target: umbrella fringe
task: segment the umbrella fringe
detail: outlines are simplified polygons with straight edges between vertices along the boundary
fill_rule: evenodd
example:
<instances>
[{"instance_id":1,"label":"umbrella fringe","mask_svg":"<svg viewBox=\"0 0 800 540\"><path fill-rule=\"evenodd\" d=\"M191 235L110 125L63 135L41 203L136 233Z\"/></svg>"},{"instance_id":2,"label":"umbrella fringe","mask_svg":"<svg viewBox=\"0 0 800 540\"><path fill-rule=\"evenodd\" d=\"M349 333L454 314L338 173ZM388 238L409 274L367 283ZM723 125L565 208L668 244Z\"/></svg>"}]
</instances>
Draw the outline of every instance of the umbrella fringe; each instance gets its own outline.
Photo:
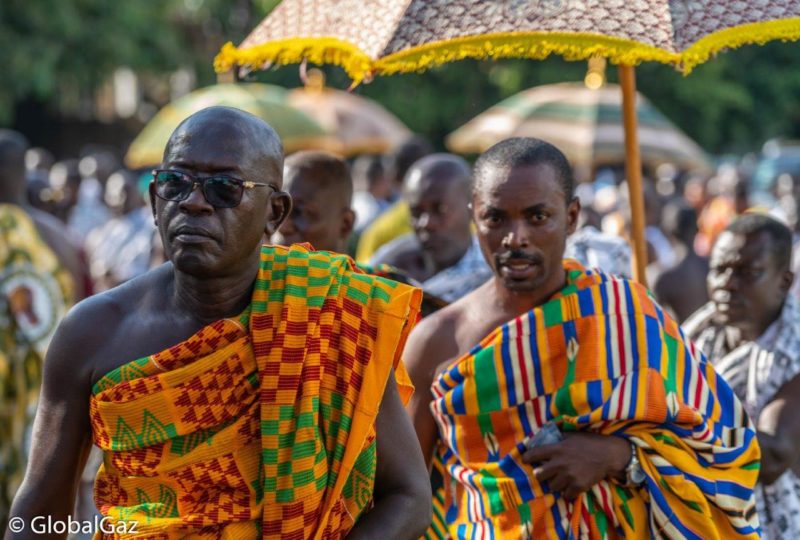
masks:
<instances>
[{"instance_id":1,"label":"umbrella fringe","mask_svg":"<svg viewBox=\"0 0 800 540\"><path fill-rule=\"evenodd\" d=\"M556 53L568 60L583 60L597 55L605 57L615 64L636 65L644 61L656 61L673 65L685 74L723 49L735 48L748 44L762 44L774 40L792 41L800 39L800 17L747 24L722 30L704 37L680 54L671 52L634 41L590 33L515 32L490 34L430 43L374 60L352 43L332 37L310 38L295 38L270 42L238 49L229 41L215 58L214 65L217 72L225 72L236 66L246 66L257 69L266 62L281 64L295 64L305 60L318 64L333 64L342 67L356 84L369 81L374 74L390 74L422 71L441 64L468 58L480 59L520 58L543 59Z\"/></svg>"}]
</instances>

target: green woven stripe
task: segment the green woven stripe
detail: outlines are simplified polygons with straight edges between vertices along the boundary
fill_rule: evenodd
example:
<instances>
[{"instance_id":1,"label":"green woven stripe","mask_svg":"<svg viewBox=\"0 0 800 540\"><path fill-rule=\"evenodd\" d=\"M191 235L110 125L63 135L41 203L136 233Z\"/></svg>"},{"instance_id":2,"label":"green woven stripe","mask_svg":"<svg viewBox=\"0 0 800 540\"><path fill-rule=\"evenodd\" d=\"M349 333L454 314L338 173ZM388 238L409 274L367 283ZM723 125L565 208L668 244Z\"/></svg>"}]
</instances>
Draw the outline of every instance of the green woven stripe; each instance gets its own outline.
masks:
<instances>
[{"instance_id":1,"label":"green woven stripe","mask_svg":"<svg viewBox=\"0 0 800 540\"><path fill-rule=\"evenodd\" d=\"M546 327L550 327L562 324L563 320L561 306L561 302L548 302L541 306L544 317L544 323Z\"/></svg>"},{"instance_id":2,"label":"green woven stripe","mask_svg":"<svg viewBox=\"0 0 800 540\"><path fill-rule=\"evenodd\" d=\"M367 304L369 299L367 294L357 289L353 288L348 288L346 295L350 298L354 300L363 305Z\"/></svg>"}]
</instances>

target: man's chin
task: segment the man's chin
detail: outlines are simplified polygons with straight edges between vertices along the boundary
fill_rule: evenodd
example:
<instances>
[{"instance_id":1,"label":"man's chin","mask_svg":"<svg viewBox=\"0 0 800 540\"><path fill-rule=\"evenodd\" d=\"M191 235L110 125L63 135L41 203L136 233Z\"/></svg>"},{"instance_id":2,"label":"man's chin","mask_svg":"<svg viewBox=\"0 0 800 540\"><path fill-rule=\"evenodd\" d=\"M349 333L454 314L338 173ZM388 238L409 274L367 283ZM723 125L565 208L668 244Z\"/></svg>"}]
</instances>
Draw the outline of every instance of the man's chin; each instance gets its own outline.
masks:
<instances>
[{"instance_id":1,"label":"man's chin","mask_svg":"<svg viewBox=\"0 0 800 540\"><path fill-rule=\"evenodd\" d=\"M529 279L523 280L512 279L504 276L500 276L500 279L506 289L512 291L525 293L530 292L534 292L542 286L542 279L537 279L533 280Z\"/></svg>"},{"instance_id":2,"label":"man's chin","mask_svg":"<svg viewBox=\"0 0 800 540\"><path fill-rule=\"evenodd\" d=\"M175 254L170 258L174 268L178 271L184 274L199 278L206 278L215 277L218 273L217 268L223 266L216 258L204 253L180 252Z\"/></svg>"}]
</instances>

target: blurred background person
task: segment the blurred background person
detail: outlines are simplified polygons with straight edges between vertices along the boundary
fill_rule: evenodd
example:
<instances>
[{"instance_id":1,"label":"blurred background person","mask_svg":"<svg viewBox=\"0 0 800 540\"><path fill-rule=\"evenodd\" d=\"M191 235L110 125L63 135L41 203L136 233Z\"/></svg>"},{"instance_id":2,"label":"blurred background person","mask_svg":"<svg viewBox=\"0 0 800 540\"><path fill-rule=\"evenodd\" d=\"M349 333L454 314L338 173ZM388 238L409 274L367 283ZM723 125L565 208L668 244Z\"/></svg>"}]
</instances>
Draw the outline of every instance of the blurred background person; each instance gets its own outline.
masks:
<instances>
[{"instance_id":1,"label":"blurred background person","mask_svg":"<svg viewBox=\"0 0 800 540\"><path fill-rule=\"evenodd\" d=\"M450 154L433 154L416 162L407 173L403 194L403 198L409 209L410 217L409 224L414 232L399 237L380 248L373 258L371 264L388 264L403 271L422 284L423 289L448 302L452 302L481 285L491 276L491 272L482 255L477 240L472 233L469 206L471 194L471 169L464 159Z\"/></svg>"},{"instance_id":2,"label":"blurred background person","mask_svg":"<svg viewBox=\"0 0 800 540\"><path fill-rule=\"evenodd\" d=\"M406 175L411 166L420 159L432 153L433 149L430 143L423 137L415 136L399 146L390 156L392 184L392 198L393 204L387 209L367 227L363 231L359 240L356 255L356 261L365 263L369 262L377 250L397 237L411 232L408 206L401 196Z\"/></svg>"},{"instance_id":3,"label":"blurred background person","mask_svg":"<svg viewBox=\"0 0 800 540\"><path fill-rule=\"evenodd\" d=\"M671 312L680 324L709 300L705 280L708 273L708 260L695 252L694 245L698 229L696 211L686 203L672 202L665 207L663 219L663 227L675 249L677 264L659 275L653 285L653 289L660 304Z\"/></svg>"},{"instance_id":4,"label":"blurred background person","mask_svg":"<svg viewBox=\"0 0 800 540\"><path fill-rule=\"evenodd\" d=\"M0 130L0 523L6 519L12 498L22 478L26 465L32 425L37 406L44 355L58 323L75 300L79 282L75 278L78 268L68 269L67 264L75 263L74 253L70 253L70 243L59 228L51 223L52 217L27 205L25 157L28 144L23 136L11 130Z\"/></svg>"},{"instance_id":5,"label":"blurred background person","mask_svg":"<svg viewBox=\"0 0 800 540\"><path fill-rule=\"evenodd\" d=\"M79 161L75 159L66 159L57 162L51 167L49 175L49 181L56 204L56 211L55 216L66 225L70 220L72 214L79 200L79 194L82 182L82 179L79 168ZM69 230L79 244L82 244L83 239L70 228Z\"/></svg>"},{"instance_id":6,"label":"blurred background person","mask_svg":"<svg viewBox=\"0 0 800 540\"><path fill-rule=\"evenodd\" d=\"M729 384L755 426L761 453L759 480L756 490L756 502L764 538L785 539L800 536L800 478L797 474L800 455L800 416L796 413L800 405L800 302L788 293L792 283L791 260L792 233L785 225L765 214L751 213L738 218L722 231L713 247L707 283L711 301L694 314L684 325L685 331Z\"/></svg>"},{"instance_id":7,"label":"blurred background person","mask_svg":"<svg viewBox=\"0 0 800 540\"><path fill-rule=\"evenodd\" d=\"M91 152L79 161L79 171L82 179L75 203L70 212L67 223L73 233L83 242L92 230L103 225L113 217L104 200L104 193L107 180L113 172L119 169L119 163L116 157L108 151Z\"/></svg>"},{"instance_id":8,"label":"blurred background person","mask_svg":"<svg viewBox=\"0 0 800 540\"><path fill-rule=\"evenodd\" d=\"M351 207L353 192L353 185L348 165L342 158L330 153L315 151L303 151L291 155L284 161L284 177L283 190L292 196L292 209L289 216L272 237L272 242L281 245L289 246L295 243L309 243L317 250L321 250L345 253L348 239L353 230L356 217Z\"/></svg>"},{"instance_id":9,"label":"blurred background person","mask_svg":"<svg viewBox=\"0 0 800 540\"><path fill-rule=\"evenodd\" d=\"M390 176L385 157L380 155L364 155L356 158L353 164L352 173L354 189L352 207L356 215L354 231L359 234L389 207L394 196L393 180Z\"/></svg>"},{"instance_id":10,"label":"blurred background person","mask_svg":"<svg viewBox=\"0 0 800 540\"><path fill-rule=\"evenodd\" d=\"M110 220L90 232L85 243L90 262L91 273L97 292L109 289L147 271L150 263L151 241L155 228L151 211L142 195L142 188L139 177L130 170L120 169L109 176L104 191L104 202L112 216Z\"/></svg>"}]
</instances>

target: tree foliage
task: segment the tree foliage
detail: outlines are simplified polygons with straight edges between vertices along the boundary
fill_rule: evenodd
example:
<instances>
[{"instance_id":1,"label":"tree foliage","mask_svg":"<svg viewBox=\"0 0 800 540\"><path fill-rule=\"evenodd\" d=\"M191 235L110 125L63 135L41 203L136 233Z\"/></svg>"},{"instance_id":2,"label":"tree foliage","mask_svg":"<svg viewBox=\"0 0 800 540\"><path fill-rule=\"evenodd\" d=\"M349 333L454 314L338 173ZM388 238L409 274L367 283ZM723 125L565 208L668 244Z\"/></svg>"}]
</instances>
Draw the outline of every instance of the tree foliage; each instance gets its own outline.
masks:
<instances>
[{"instance_id":1,"label":"tree foliage","mask_svg":"<svg viewBox=\"0 0 800 540\"><path fill-rule=\"evenodd\" d=\"M0 4L0 46L5 53L2 67L5 84L0 85L0 125L11 121L15 103L30 98L70 114L69 100L92 94L118 66L127 66L162 84L179 67L193 67L200 85L213 83L212 58L226 40L238 43L280 0L150 0L110 2L106 0L3 0ZM800 137L800 46L790 43L772 43L762 47L752 46L722 54L685 77L670 67L650 63L637 68L639 89L663 112L708 150L714 153L755 150L770 137ZM514 60L495 62L463 61L421 73L380 78L355 90L382 103L415 130L440 145L443 136L496 102L526 88L540 84L583 79L587 64L552 58L541 62ZM255 79L291 86L300 85L297 66L255 75ZM326 68L330 85L345 88L350 84L340 69ZM616 69L608 68L608 80L616 80Z\"/></svg>"}]
</instances>

